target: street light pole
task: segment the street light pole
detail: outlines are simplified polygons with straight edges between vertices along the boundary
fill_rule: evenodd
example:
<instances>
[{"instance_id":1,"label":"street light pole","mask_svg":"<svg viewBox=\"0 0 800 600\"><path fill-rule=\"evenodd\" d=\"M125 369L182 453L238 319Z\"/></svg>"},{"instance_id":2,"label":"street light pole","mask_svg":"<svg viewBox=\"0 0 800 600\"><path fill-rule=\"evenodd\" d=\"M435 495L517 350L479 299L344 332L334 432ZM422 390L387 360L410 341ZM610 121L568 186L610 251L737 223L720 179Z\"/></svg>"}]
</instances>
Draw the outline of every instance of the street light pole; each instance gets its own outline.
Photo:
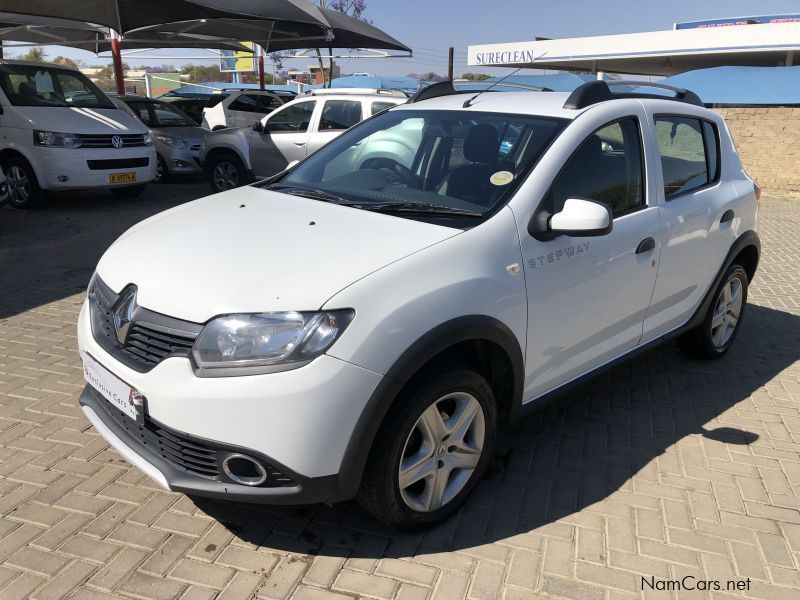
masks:
<instances>
[{"instance_id":1,"label":"street light pole","mask_svg":"<svg viewBox=\"0 0 800 600\"><path fill-rule=\"evenodd\" d=\"M110 39L114 76L116 83L117 93L120 97L125 94L124 72L123 72L119 34L113 29L110 32Z\"/></svg>"}]
</instances>

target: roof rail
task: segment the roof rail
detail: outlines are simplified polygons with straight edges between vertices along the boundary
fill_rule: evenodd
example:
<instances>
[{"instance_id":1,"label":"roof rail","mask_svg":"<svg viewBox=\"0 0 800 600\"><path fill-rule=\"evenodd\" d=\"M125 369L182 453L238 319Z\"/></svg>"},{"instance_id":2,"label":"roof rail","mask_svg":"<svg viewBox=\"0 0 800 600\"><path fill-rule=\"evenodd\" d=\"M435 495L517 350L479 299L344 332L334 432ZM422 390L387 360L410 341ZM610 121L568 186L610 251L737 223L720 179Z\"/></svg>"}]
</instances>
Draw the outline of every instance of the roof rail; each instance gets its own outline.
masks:
<instances>
[{"instance_id":1,"label":"roof rail","mask_svg":"<svg viewBox=\"0 0 800 600\"><path fill-rule=\"evenodd\" d=\"M432 84L420 90L410 99L409 103L413 103L438 97L460 94L488 92L491 91L500 91L499 88L506 87L517 88L522 90L542 92L552 92L551 88L533 86L510 82L469 82L472 84L477 83L486 85L487 87L470 88L464 87L455 87L452 81L448 80ZM488 89L493 85L497 85L499 89Z\"/></svg>"},{"instance_id":2,"label":"roof rail","mask_svg":"<svg viewBox=\"0 0 800 600\"><path fill-rule=\"evenodd\" d=\"M598 80L585 83L575 89L570 95L564 105L564 109L582 109L594 104L617 98L646 98L678 101L702 107L706 106L697 94L689 90L659 83L629 80ZM650 94L633 91L614 93L610 88L619 86L633 87L637 88L646 87L669 90L675 93L673 97L656 94Z\"/></svg>"},{"instance_id":3,"label":"roof rail","mask_svg":"<svg viewBox=\"0 0 800 600\"><path fill-rule=\"evenodd\" d=\"M305 95L319 96L320 95L337 95L341 94L348 95L378 95L392 97L400 97L404 98L408 97L402 91L389 89L363 88L343 88L325 88L315 89L307 91Z\"/></svg>"}]
</instances>

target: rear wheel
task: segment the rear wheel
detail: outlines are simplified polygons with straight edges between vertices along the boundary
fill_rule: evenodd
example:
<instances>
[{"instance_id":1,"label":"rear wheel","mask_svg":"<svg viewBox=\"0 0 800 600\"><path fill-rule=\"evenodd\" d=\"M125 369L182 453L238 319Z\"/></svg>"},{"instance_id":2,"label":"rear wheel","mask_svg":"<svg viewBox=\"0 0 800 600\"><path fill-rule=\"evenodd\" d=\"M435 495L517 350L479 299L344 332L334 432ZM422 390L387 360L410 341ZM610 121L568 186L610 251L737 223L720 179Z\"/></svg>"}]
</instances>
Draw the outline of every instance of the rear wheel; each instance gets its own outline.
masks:
<instances>
[{"instance_id":1,"label":"rear wheel","mask_svg":"<svg viewBox=\"0 0 800 600\"><path fill-rule=\"evenodd\" d=\"M40 188L36 175L27 160L20 156L12 156L3 164L3 169L10 187L10 204L17 208L32 208L41 205L46 197L46 192Z\"/></svg>"},{"instance_id":2,"label":"rear wheel","mask_svg":"<svg viewBox=\"0 0 800 600\"><path fill-rule=\"evenodd\" d=\"M496 424L495 398L489 385L483 376L467 367L453 367L433 374L410 386L398 399L382 424L370 453L357 499L362 507L374 517L398 529L411 529L433 525L447 518L461 506L484 473L490 461L495 438Z\"/></svg>"},{"instance_id":3,"label":"rear wheel","mask_svg":"<svg viewBox=\"0 0 800 600\"><path fill-rule=\"evenodd\" d=\"M140 184L136 185L116 188L111 188L111 193L116 196L122 198L136 198L142 195L146 187L146 184Z\"/></svg>"},{"instance_id":4,"label":"rear wheel","mask_svg":"<svg viewBox=\"0 0 800 600\"><path fill-rule=\"evenodd\" d=\"M245 168L241 160L233 154L226 153L217 155L211 158L206 166L206 172L209 183L214 192L221 192L239 187L247 183L247 176Z\"/></svg>"},{"instance_id":5,"label":"rear wheel","mask_svg":"<svg viewBox=\"0 0 800 600\"><path fill-rule=\"evenodd\" d=\"M714 359L721 357L729 350L738 334L746 307L748 286L748 276L743 267L737 264L732 264L716 291L714 299L702 323L697 327L678 337L678 344L686 353L697 358Z\"/></svg>"}]
</instances>

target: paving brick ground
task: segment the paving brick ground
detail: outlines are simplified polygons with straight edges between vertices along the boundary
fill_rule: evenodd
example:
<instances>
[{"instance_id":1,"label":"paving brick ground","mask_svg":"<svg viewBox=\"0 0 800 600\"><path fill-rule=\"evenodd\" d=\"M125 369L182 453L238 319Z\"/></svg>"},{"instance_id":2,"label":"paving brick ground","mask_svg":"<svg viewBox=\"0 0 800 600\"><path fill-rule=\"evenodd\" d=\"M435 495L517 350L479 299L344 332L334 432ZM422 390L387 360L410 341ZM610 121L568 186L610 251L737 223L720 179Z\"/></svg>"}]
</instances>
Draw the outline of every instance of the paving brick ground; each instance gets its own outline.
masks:
<instances>
[{"instance_id":1,"label":"paving brick ground","mask_svg":"<svg viewBox=\"0 0 800 600\"><path fill-rule=\"evenodd\" d=\"M763 261L751 291L747 316L735 348L725 359L710 364L690 361L670 346L651 351L599 378L521 424L509 452L456 519L424 534L398 536L373 524L352 505L276 508L207 502L161 491L127 464L89 427L76 403L83 379L75 345L75 323L83 289L102 250L128 226L148 215L206 191L201 183L152 188L144 199L129 202L102 195L67 195L36 212L0 209L0 599L113 598L293 598L298 600L500 598L512 600L541 597L592 599L752 598L759 600L798 600L800 591L800 203L770 198L761 203ZM749 589L722 592L642 590L642 577L662 582L686 577L749 583Z\"/></svg>"}]
</instances>

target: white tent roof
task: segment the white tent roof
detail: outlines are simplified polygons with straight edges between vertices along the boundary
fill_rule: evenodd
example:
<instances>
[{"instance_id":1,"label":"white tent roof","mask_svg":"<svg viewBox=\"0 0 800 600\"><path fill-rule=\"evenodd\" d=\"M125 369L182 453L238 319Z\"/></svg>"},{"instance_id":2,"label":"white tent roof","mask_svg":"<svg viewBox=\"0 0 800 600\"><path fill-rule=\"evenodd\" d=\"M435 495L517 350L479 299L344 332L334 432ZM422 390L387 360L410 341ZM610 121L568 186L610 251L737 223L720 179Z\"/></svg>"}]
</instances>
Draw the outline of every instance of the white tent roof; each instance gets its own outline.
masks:
<instances>
[{"instance_id":1,"label":"white tent roof","mask_svg":"<svg viewBox=\"0 0 800 600\"><path fill-rule=\"evenodd\" d=\"M587 37L477 45L468 47L468 65L479 67L495 66L598 71L652 75L671 75L697 69L728 65L745 66L777 66L792 65L795 61L794 52L800 50L800 23L772 23L709 28L687 29ZM796 60L800 64L800 51Z\"/></svg>"}]
</instances>

